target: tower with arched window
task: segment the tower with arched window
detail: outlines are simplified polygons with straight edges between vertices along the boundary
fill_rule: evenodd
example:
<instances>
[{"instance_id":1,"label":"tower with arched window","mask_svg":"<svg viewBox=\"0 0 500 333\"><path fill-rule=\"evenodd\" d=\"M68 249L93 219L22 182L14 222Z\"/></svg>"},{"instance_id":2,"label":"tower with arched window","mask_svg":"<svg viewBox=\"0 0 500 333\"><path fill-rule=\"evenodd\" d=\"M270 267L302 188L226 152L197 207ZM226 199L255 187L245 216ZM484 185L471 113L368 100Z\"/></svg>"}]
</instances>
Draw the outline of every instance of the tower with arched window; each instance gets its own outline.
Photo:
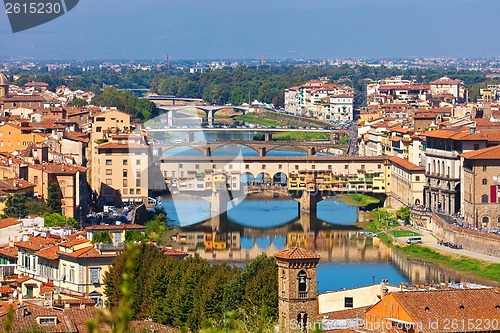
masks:
<instances>
[{"instance_id":1,"label":"tower with arched window","mask_svg":"<svg viewBox=\"0 0 500 333\"><path fill-rule=\"evenodd\" d=\"M278 266L278 276L279 286L278 290L279 308L279 322L280 332L310 332L316 320L317 313L316 271L320 256L314 253L299 247L294 247L282 251L275 255Z\"/></svg>"}]
</instances>

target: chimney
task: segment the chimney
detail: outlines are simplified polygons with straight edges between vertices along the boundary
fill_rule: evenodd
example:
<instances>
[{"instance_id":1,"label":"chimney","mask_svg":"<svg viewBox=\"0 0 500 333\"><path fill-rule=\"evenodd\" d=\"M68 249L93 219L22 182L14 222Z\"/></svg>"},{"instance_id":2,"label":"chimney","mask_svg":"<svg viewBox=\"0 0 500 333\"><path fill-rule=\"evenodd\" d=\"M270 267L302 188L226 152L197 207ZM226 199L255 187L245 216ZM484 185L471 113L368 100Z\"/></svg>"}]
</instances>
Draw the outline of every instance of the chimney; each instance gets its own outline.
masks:
<instances>
[{"instance_id":1,"label":"chimney","mask_svg":"<svg viewBox=\"0 0 500 333\"><path fill-rule=\"evenodd\" d=\"M388 290L387 285L388 281L387 279L383 279L380 285L381 291L381 299L384 299L388 294Z\"/></svg>"},{"instance_id":2,"label":"chimney","mask_svg":"<svg viewBox=\"0 0 500 333\"><path fill-rule=\"evenodd\" d=\"M476 132L476 124L474 123L475 124L471 125L469 129L470 129L470 134L475 134Z\"/></svg>"}]
</instances>

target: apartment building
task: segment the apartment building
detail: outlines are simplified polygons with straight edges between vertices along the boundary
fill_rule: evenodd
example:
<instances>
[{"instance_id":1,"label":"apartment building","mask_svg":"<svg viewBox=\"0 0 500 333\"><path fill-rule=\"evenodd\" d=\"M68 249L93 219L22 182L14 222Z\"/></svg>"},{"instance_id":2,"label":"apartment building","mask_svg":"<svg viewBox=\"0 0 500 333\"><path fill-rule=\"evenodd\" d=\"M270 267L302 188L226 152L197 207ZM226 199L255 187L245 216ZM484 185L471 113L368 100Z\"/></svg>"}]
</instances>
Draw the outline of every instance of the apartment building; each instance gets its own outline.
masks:
<instances>
[{"instance_id":1,"label":"apartment building","mask_svg":"<svg viewBox=\"0 0 500 333\"><path fill-rule=\"evenodd\" d=\"M12 152L16 150L22 150L28 148L29 146L44 142L48 136L41 133L34 132L34 128L28 126L28 123L24 123L22 126L9 123L5 123L7 124L0 125L0 151L5 152Z\"/></svg>"},{"instance_id":2,"label":"apartment building","mask_svg":"<svg viewBox=\"0 0 500 333\"><path fill-rule=\"evenodd\" d=\"M475 127L468 131L437 130L426 133L426 146L425 150L426 158L426 183L424 188L425 206L435 211L443 212L447 214L454 214L459 211L461 199L460 180L461 175L460 154L470 151L477 150L485 148L488 140L486 135L475 132Z\"/></svg>"},{"instance_id":3,"label":"apartment building","mask_svg":"<svg viewBox=\"0 0 500 333\"><path fill-rule=\"evenodd\" d=\"M78 220L80 216L84 216L88 213L89 193L86 173L87 169L81 166L61 163L56 163L40 162L42 163L28 164L28 181L35 185L34 190L34 196L40 197L45 201L48 196L49 186L54 183L58 185L61 202L62 215L72 217Z\"/></svg>"},{"instance_id":4,"label":"apartment building","mask_svg":"<svg viewBox=\"0 0 500 333\"><path fill-rule=\"evenodd\" d=\"M79 296L87 295L92 299L101 300L104 295L104 276L116 255L115 253L105 253L93 246L89 240L80 234L72 234L63 239L54 235L30 237L14 245L18 248L17 265L17 273L36 280L53 286L57 293L63 292ZM25 291L27 295L33 296L33 289ZM27 285L28 289L35 287Z\"/></svg>"},{"instance_id":5,"label":"apartment building","mask_svg":"<svg viewBox=\"0 0 500 333\"><path fill-rule=\"evenodd\" d=\"M149 145L143 143L113 142L108 142L97 146L94 151L93 158L96 163L93 166L92 188L99 194L103 203L116 205L120 205L125 202L143 202L148 196L148 189L150 158L150 152Z\"/></svg>"},{"instance_id":6,"label":"apartment building","mask_svg":"<svg viewBox=\"0 0 500 333\"><path fill-rule=\"evenodd\" d=\"M461 181L462 186L461 191L462 198L461 211L464 217L465 223L476 228L500 228L500 211L499 198L500 172L500 146L493 146L487 148L471 151L460 155L462 168Z\"/></svg>"},{"instance_id":7,"label":"apartment building","mask_svg":"<svg viewBox=\"0 0 500 333\"><path fill-rule=\"evenodd\" d=\"M349 121L353 120L353 110L354 90L350 87L328 83L328 78L323 78L319 80L311 80L302 85L289 88L285 90L285 111L290 112L296 115L313 117L319 119L326 120Z\"/></svg>"},{"instance_id":8,"label":"apartment building","mask_svg":"<svg viewBox=\"0 0 500 333\"><path fill-rule=\"evenodd\" d=\"M102 203L120 205L124 202L142 202L148 197L148 189L150 158L149 146L140 133L131 133L130 115L117 110L108 110L91 115L92 125L89 147L90 151L89 176L92 190L100 196Z\"/></svg>"},{"instance_id":9,"label":"apartment building","mask_svg":"<svg viewBox=\"0 0 500 333\"><path fill-rule=\"evenodd\" d=\"M423 192L425 181L425 167L416 165L406 160L399 157L390 157L391 169L391 181L390 206L394 208L398 209L404 206L419 205L423 204Z\"/></svg>"},{"instance_id":10,"label":"apartment building","mask_svg":"<svg viewBox=\"0 0 500 333\"><path fill-rule=\"evenodd\" d=\"M446 77L442 77L442 78L435 80L430 83L430 91L434 98L448 95L452 96L455 103L463 103L467 101L468 97L468 92L464 85L463 81Z\"/></svg>"}]
</instances>

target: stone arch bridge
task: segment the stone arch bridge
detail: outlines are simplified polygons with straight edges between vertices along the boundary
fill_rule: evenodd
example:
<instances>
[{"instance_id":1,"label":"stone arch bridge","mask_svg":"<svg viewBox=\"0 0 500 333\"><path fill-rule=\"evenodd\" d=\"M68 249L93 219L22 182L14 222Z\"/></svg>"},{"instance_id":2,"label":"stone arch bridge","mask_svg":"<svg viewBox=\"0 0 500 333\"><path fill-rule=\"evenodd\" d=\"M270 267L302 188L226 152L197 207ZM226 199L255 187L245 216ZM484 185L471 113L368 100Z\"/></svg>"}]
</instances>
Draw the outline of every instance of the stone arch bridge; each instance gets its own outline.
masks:
<instances>
[{"instance_id":1,"label":"stone arch bridge","mask_svg":"<svg viewBox=\"0 0 500 333\"><path fill-rule=\"evenodd\" d=\"M153 146L155 158L161 158L166 151L175 148L189 148L200 152L204 156L210 156L220 148L230 146L240 146L249 148L257 153L261 157L265 156L270 152L279 148L297 149L302 151L308 156L313 156L319 153L327 153L335 155L347 155L349 152L349 145L331 143L330 141L303 142L291 141L260 141L238 140L233 140L229 141L221 141L207 142L203 141L199 142L159 144Z\"/></svg>"}]
</instances>

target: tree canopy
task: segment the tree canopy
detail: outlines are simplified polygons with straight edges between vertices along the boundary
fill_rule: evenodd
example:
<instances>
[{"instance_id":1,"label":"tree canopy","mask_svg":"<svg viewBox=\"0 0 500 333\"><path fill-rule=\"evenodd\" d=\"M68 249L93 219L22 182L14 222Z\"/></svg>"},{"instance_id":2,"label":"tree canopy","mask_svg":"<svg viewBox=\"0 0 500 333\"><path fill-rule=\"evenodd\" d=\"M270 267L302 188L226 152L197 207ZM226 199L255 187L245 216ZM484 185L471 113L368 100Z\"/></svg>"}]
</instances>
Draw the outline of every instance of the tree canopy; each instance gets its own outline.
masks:
<instances>
[{"instance_id":1,"label":"tree canopy","mask_svg":"<svg viewBox=\"0 0 500 333\"><path fill-rule=\"evenodd\" d=\"M263 314L262 320L273 322L277 319L278 294L277 289L277 266L273 258L262 256L256 259L244 268L239 268L227 265L210 264L197 256L189 257L181 261L166 255L158 247L143 243L139 248L141 258L134 271L134 279L137 283L133 305L134 318L140 319L150 317L157 322L171 326L196 331L203 327L210 327L214 323L221 323L231 311L241 318L251 314ZM119 287L123 281L123 274L127 257L121 253L115 260L105 278L106 285L105 290L109 305L112 309L118 305L122 296Z\"/></svg>"}]
</instances>

